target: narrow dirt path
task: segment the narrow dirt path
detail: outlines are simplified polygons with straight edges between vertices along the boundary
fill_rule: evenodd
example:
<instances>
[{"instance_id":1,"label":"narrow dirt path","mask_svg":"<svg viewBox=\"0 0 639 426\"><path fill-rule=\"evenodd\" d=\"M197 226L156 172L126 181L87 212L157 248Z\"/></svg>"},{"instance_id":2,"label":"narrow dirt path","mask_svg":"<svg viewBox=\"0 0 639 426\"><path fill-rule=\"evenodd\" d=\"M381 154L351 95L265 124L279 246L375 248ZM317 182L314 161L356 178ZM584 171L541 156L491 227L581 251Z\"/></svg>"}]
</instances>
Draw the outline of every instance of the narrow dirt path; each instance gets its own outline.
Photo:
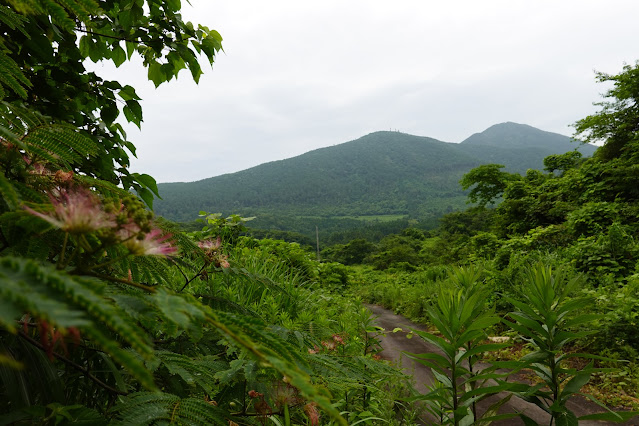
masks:
<instances>
[{"instance_id":1,"label":"narrow dirt path","mask_svg":"<svg viewBox=\"0 0 639 426\"><path fill-rule=\"evenodd\" d=\"M379 337L383 351L379 354L382 358L393 362L404 369L408 374L412 374L415 380L416 388L419 392L425 393L433 382L433 377L430 369L421 364L415 362L406 356L403 352L420 353L434 352L441 353L436 347L417 337L410 339L406 338L406 332L411 329L424 330L424 326L415 323L382 307L374 305L366 305L376 318L375 323L386 330L391 331L398 327L405 331L395 333L389 332ZM502 408L499 412L518 412L523 413L541 425L548 425L551 417L542 409L517 397L512 397ZM569 408L578 416L597 413L603 411L596 404L579 397L570 401ZM507 396L506 392L483 401L479 406L480 413L497 400ZM523 425L523 421L517 418L491 423L496 426ZM620 423L593 421L582 421L579 425L588 426L597 426ZM623 425L639 425L639 419L623 423ZM435 418L425 418L425 424L435 424Z\"/></svg>"}]
</instances>

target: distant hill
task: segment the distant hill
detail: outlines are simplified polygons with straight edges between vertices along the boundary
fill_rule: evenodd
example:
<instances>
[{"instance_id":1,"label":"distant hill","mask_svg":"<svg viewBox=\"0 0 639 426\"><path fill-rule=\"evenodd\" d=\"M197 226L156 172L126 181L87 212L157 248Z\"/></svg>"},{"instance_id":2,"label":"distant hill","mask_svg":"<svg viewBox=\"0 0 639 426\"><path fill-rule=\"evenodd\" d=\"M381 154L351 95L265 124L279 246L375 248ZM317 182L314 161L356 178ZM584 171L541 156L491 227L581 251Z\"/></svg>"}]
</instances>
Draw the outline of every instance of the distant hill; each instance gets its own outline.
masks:
<instances>
[{"instance_id":1,"label":"distant hill","mask_svg":"<svg viewBox=\"0 0 639 426\"><path fill-rule=\"evenodd\" d=\"M572 143L570 138L521 124L505 123L496 125L457 144L396 132L381 131L335 146L315 150L293 158L267 163L242 171L188 183L163 183L158 186L163 199L156 202L156 213L173 220L192 221L200 210L227 214L236 213L247 216L259 216L256 225L300 232L308 234L311 229L295 229L308 226L309 221L339 221L352 224L400 218L426 220L435 218L446 212L465 207L466 198L458 183L462 175L478 165L489 163L505 164L511 172L524 172L529 168L543 168L543 157L573 150L577 148L586 156L591 155L596 147Z\"/></svg>"}]
</instances>

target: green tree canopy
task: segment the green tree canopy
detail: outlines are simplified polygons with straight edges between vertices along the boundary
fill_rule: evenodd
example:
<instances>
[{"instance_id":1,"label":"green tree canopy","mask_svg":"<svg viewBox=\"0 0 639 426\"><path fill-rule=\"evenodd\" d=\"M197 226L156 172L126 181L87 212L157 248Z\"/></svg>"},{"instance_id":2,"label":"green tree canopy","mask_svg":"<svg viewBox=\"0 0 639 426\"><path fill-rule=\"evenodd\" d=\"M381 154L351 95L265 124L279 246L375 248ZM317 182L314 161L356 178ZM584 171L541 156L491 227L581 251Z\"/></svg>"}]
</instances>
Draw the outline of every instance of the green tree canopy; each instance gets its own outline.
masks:
<instances>
[{"instance_id":1,"label":"green tree canopy","mask_svg":"<svg viewBox=\"0 0 639 426\"><path fill-rule=\"evenodd\" d=\"M84 63L88 59L94 62L110 60L118 67L137 53L148 70L148 77L156 86L177 76L180 70L188 68L196 83L202 73L198 57L202 55L210 64L221 47L222 37L215 31L183 21L180 14L181 0L69 0L61 1L39 0L7 0L0 8L0 98L8 108L19 106L43 115L48 122L63 122L71 125L94 142L97 151L66 166L69 170L136 190L149 205L153 201L153 192L157 193L155 182L150 176L128 172L130 154L135 155L135 146L129 141L121 125L117 120L122 112L125 120L140 126L143 118L138 96L133 87L104 79L86 70ZM18 131L15 126L6 126L11 130Z\"/></svg>"},{"instance_id":2,"label":"green tree canopy","mask_svg":"<svg viewBox=\"0 0 639 426\"><path fill-rule=\"evenodd\" d=\"M563 173L568 170L574 168L583 161L582 158L582 154L578 151L572 151L562 154L558 154L547 156L544 160L544 169L549 172L559 171L559 172Z\"/></svg>"},{"instance_id":3,"label":"green tree canopy","mask_svg":"<svg viewBox=\"0 0 639 426\"><path fill-rule=\"evenodd\" d=\"M519 175L501 171L505 166L498 164L486 164L475 168L464 175L460 182L461 186L466 190L472 187L469 196L470 201L484 207L488 204L494 204L498 198L502 195L509 182L518 179Z\"/></svg>"},{"instance_id":4,"label":"green tree canopy","mask_svg":"<svg viewBox=\"0 0 639 426\"><path fill-rule=\"evenodd\" d=\"M604 96L607 100L594 104L601 107L600 111L575 123L576 136L587 142L593 143L600 142L604 143L603 147L597 151L598 157L605 161L621 157L636 160L639 156L639 61L633 65L625 65L622 72L616 75L612 75L604 73L597 73L597 81L602 82L608 82L614 85Z\"/></svg>"}]
</instances>

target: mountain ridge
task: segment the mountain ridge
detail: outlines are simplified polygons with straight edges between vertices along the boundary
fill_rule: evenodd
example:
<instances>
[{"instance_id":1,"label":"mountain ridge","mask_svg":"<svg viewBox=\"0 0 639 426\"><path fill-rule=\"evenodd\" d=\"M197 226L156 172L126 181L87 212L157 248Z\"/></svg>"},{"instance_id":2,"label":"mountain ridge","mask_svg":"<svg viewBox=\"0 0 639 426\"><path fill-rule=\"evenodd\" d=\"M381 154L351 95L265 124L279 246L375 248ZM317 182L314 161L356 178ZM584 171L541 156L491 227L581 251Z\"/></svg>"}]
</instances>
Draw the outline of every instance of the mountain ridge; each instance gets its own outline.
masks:
<instances>
[{"instance_id":1,"label":"mountain ridge","mask_svg":"<svg viewBox=\"0 0 639 426\"><path fill-rule=\"evenodd\" d=\"M504 163L509 171L523 173L529 168L543 168L543 157L579 148L586 155L591 155L595 148L571 143L568 137L513 123L500 123L459 143L443 142L433 138L389 131L373 132L354 140L329 147L319 148L291 158L269 162L237 172L190 182L163 183L158 185L163 200L156 201L156 213L173 220L186 221L194 219L198 211L220 212L224 214L236 213L247 216L272 217L341 217L383 215L399 215L419 219L438 217L443 213L465 207L466 197L458 183L460 178L472 168L487 163Z\"/></svg>"}]
</instances>

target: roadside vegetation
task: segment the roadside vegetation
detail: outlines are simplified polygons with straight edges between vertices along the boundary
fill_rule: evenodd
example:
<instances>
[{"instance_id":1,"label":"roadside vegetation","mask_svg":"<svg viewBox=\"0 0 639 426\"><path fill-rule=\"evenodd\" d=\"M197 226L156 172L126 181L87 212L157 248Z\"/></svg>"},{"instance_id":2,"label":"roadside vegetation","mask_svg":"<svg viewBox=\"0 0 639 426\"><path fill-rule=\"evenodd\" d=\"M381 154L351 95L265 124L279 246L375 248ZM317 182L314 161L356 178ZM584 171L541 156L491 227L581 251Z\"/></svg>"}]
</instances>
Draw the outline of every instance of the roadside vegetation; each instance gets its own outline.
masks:
<instances>
[{"instance_id":1,"label":"roadside vegetation","mask_svg":"<svg viewBox=\"0 0 639 426\"><path fill-rule=\"evenodd\" d=\"M524 175L502 171L503 165L489 164L473 169L461 181L475 207L443 216L439 229L426 231L412 227L374 243L363 238L326 248L323 253L326 258L348 265L353 292L368 302L381 304L413 319L431 324L440 334L447 325L434 320L433 311L455 284L455 265L476 269L488 305L503 319L488 329L491 334L508 336L514 343L511 358L518 358L527 352L534 354L524 356L546 387L556 393L541 399L550 402L548 410L560 409L561 390L582 388L609 404L635 409L639 408L639 341L637 332L639 236L636 160L639 150L637 127L639 120L639 65L627 65L619 75L598 74L598 80L612 84L600 112L576 123L577 136L588 142L605 142L592 158L583 159L578 152L549 156L544 161L545 170L528 170ZM542 342L541 331L549 332L564 319L568 335L562 335L560 348ZM540 285L553 286L560 279L571 283L566 289L540 290ZM545 374L554 379L553 367L567 376L558 383L548 383ZM543 366L544 359L565 361L571 367ZM586 364L570 359L575 353L588 353ZM543 310L556 309L564 302L569 308L551 315ZM508 348L500 348L497 352L508 359ZM569 370L578 364L584 370ZM569 380L568 370L577 377Z\"/></svg>"}]
</instances>

